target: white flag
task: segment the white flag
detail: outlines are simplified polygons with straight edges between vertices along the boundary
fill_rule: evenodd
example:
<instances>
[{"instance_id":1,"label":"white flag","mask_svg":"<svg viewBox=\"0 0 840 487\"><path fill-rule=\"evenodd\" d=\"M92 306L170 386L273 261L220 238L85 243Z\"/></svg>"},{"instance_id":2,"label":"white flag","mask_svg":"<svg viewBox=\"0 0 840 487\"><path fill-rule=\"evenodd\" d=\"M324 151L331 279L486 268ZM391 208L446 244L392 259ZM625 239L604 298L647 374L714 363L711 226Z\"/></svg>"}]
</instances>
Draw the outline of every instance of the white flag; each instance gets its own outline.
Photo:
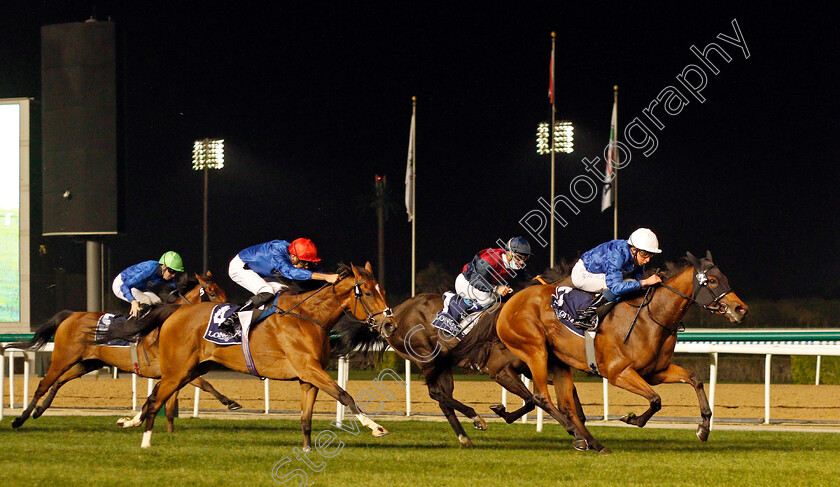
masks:
<instances>
[{"instance_id":1,"label":"white flag","mask_svg":"<svg viewBox=\"0 0 840 487\"><path fill-rule=\"evenodd\" d=\"M414 220L415 206L414 192L415 174L415 122L416 108L413 108L410 130L410 137L408 151L405 180L406 189L405 198L405 204L408 216L408 221Z\"/></svg>"},{"instance_id":2,"label":"white flag","mask_svg":"<svg viewBox=\"0 0 840 487\"><path fill-rule=\"evenodd\" d=\"M613 204L613 193L612 189L614 177L613 171L613 167L617 165L616 137L617 125L617 99L613 107L611 119L610 135L607 161L606 162L604 186L602 188L602 200L601 211L603 212Z\"/></svg>"}]
</instances>

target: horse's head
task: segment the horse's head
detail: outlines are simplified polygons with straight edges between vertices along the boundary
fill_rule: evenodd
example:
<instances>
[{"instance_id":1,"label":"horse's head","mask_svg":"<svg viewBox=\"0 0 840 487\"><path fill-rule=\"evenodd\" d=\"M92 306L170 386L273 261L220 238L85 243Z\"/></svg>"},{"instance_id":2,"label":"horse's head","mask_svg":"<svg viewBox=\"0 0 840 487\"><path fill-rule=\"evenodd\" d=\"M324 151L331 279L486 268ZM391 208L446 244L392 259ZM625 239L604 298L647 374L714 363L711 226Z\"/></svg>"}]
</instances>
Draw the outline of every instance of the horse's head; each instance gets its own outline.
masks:
<instances>
[{"instance_id":1,"label":"horse's head","mask_svg":"<svg viewBox=\"0 0 840 487\"><path fill-rule=\"evenodd\" d=\"M386 338L392 334L396 328L392 311L385 301L385 291L373 277L371 265L368 261L363 269L352 265L340 271L342 287L345 282L350 283L349 269L353 272L352 292L352 298L348 292L346 299L347 304L342 303L342 307L348 315L357 320L365 323ZM336 289L340 283L336 282Z\"/></svg>"},{"instance_id":2,"label":"horse's head","mask_svg":"<svg viewBox=\"0 0 840 487\"><path fill-rule=\"evenodd\" d=\"M693 278L693 289L692 296L693 300L706 309L714 313L724 315L732 322L741 322L748 311L748 306L732 291L728 279L713 262L711 254L707 250L706 257L699 259L687 251L685 259L694 267Z\"/></svg>"},{"instance_id":3,"label":"horse's head","mask_svg":"<svg viewBox=\"0 0 840 487\"><path fill-rule=\"evenodd\" d=\"M200 300L221 303L227 302L227 297L225 292L218 284L214 282L211 271L207 270L204 275L194 274L200 287Z\"/></svg>"}]
</instances>

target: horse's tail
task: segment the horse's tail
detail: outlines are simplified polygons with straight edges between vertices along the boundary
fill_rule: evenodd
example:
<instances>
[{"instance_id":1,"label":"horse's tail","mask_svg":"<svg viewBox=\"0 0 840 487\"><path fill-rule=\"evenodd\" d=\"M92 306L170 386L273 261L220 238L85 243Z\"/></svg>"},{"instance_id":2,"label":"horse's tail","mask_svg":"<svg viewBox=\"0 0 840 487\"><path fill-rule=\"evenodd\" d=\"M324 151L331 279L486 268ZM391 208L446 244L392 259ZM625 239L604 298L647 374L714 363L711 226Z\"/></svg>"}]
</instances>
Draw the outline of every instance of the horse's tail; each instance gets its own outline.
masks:
<instances>
[{"instance_id":1,"label":"horse's tail","mask_svg":"<svg viewBox=\"0 0 840 487\"><path fill-rule=\"evenodd\" d=\"M434 381L440 373L457 365L480 369L485 366L494 348L500 341L496 332L496 325L501 307L494 311L483 314L469 333L456 345L446 353L431 361L426 371L427 382Z\"/></svg>"},{"instance_id":2,"label":"horse's tail","mask_svg":"<svg viewBox=\"0 0 840 487\"><path fill-rule=\"evenodd\" d=\"M138 319L126 320L125 326L114 328L110 328L100 332L96 332L93 342L97 344L105 344L112 340L124 340L133 341L143 337L160 327L167 318L180 308L180 305L166 304L165 305L154 307L146 314Z\"/></svg>"},{"instance_id":3,"label":"horse's tail","mask_svg":"<svg viewBox=\"0 0 840 487\"><path fill-rule=\"evenodd\" d=\"M387 347L387 343L378 332L363 323L349 320L341 320L331 331L330 337L331 357L335 358L353 355L360 356L362 360L372 359L377 362L381 360Z\"/></svg>"},{"instance_id":4,"label":"horse's tail","mask_svg":"<svg viewBox=\"0 0 840 487\"><path fill-rule=\"evenodd\" d=\"M4 351L11 348L27 350L36 350L42 348L54 335L61 323L75 312L68 310L61 310L37 328L32 339L27 341L13 343L0 347Z\"/></svg>"}]
</instances>

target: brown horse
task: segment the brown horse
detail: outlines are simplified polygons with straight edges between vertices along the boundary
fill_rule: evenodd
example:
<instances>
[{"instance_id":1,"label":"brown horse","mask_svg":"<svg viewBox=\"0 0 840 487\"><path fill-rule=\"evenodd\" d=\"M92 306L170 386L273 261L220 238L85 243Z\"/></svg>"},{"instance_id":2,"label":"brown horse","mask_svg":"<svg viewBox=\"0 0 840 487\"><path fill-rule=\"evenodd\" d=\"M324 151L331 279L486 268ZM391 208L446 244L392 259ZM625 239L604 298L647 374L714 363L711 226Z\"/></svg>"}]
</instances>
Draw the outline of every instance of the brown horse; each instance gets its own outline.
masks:
<instances>
[{"instance_id":1,"label":"brown horse","mask_svg":"<svg viewBox=\"0 0 840 487\"><path fill-rule=\"evenodd\" d=\"M28 407L12 423L13 428L19 428L29 417L38 418L50 406L58 391L64 384L102 366L110 365L126 372L134 372L134 362L128 347L112 347L96 345L90 338L98 321L105 312L74 312L64 309L38 328L30 341L11 344L4 347L37 351L55 335L50 367L38 386ZM227 298L226 293L212 280L212 275L209 271L204 275L195 274L199 284L179 298L189 303L205 301L224 302ZM157 333L146 336L138 345L137 350L140 376L159 378ZM198 377L192 382L195 386L211 394L231 410L241 409L240 405L217 391L204 379ZM166 407L167 429L171 433L174 427L175 403L178 395L174 395ZM46 394L41 404L36 404Z\"/></svg>"},{"instance_id":2,"label":"brown horse","mask_svg":"<svg viewBox=\"0 0 840 487\"><path fill-rule=\"evenodd\" d=\"M343 265L339 272L342 278L332 285L326 284L317 290L294 295L282 295L277 305L285 311L272 314L250 332L249 344L256 369L262 377L278 380L298 380L301 387L303 447L307 452L311 447L311 421L315 400L319 390L323 390L347 407L361 423L372 430L374 436L382 436L389 432L364 415L351 396L334 381L324 370L330 356L329 331L343 315L363 322L380 330L387 325L393 326L390 309L386 304L384 291L374 279L369 262L364 269ZM160 318L165 318L159 329L161 379L143 406L141 418L146 424L141 447L150 447L155 415L164 402L176 391L214 366L220 365L240 372L249 373L241 345L218 346L202 338L213 309L211 303L176 307L168 316L161 310Z\"/></svg>"},{"instance_id":3,"label":"brown horse","mask_svg":"<svg viewBox=\"0 0 840 487\"><path fill-rule=\"evenodd\" d=\"M520 379L519 374L531 375L526 365L497 340L477 354L460 354L456 346L459 342L454 337L433 327L431 323L437 312L444 306L441 294L419 294L405 301L395 308L394 317L397 324L396 329L387 329L385 334L388 343L399 355L415 364L424 374L430 397L438 402L440 408L455 432L461 445L468 447L473 445L456 415L455 410L471 419L476 429L483 430L487 428L485 420L471 407L453 398L454 383L452 369L454 365L477 369L486 374L509 391L524 399L525 404L515 412L507 412L501 404L490 406L493 411L510 423L535 408L534 396ZM581 435L575 433L571 422L560 413L553 415L576 439L575 445L586 450L587 443ZM499 314L497 304L482 315L479 321L487 327L492 327Z\"/></svg>"},{"instance_id":4,"label":"brown horse","mask_svg":"<svg viewBox=\"0 0 840 487\"><path fill-rule=\"evenodd\" d=\"M732 291L727 277L716 267L709 252L702 261L689 253L685 256L691 265L650 290L646 295L621 302L604 318L594 342L596 364L601 374L613 385L645 397L650 403L650 408L640 416L631 413L622 418L623 422L641 427L661 408L661 398L650 385L681 382L691 384L697 394L702 420L696 432L701 442L708 439L711 411L702 383L696 374L671 363L681 322L690 304L697 303L710 312L725 316L732 322L741 322L749 309ZM461 345L468 349L496 336L514 354L527 364L533 375L537 405L550 412L562 412L569 417L588 442L588 447L606 454L611 451L598 442L585 427L576 399L570 366L589 372L583 339L559 323L551 307L551 299L555 285L531 286L515 295L504 306L494 329L487 327L472 331ZM547 387L549 378L553 379L560 411L550 399Z\"/></svg>"}]
</instances>

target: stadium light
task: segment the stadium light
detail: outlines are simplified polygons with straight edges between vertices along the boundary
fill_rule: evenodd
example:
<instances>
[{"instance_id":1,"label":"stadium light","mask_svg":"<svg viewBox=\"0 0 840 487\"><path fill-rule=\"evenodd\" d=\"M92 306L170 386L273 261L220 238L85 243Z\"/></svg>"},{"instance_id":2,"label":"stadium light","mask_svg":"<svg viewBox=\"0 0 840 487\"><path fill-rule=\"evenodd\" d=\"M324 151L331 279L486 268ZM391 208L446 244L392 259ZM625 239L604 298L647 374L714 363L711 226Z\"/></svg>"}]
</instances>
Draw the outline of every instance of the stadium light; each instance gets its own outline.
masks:
<instances>
[{"instance_id":1,"label":"stadium light","mask_svg":"<svg viewBox=\"0 0 840 487\"><path fill-rule=\"evenodd\" d=\"M574 138L574 128L572 123L568 121L556 121L553 135L554 143L554 152L558 152L569 153L573 152ZM550 123L546 122L542 122L538 124L536 140L537 153L541 155L549 154L552 150L551 143L551 134L549 134L549 129Z\"/></svg>"},{"instance_id":2,"label":"stadium light","mask_svg":"<svg viewBox=\"0 0 840 487\"><path fill-rule=\"evenodd\" d=\"M224 167L224 139L203 139L194 142L192 160L193 170L204 171L204 189L203 212L203 272L208 271L208 177L209 169L220 169Z\"/></svg>"}]
</instances>

